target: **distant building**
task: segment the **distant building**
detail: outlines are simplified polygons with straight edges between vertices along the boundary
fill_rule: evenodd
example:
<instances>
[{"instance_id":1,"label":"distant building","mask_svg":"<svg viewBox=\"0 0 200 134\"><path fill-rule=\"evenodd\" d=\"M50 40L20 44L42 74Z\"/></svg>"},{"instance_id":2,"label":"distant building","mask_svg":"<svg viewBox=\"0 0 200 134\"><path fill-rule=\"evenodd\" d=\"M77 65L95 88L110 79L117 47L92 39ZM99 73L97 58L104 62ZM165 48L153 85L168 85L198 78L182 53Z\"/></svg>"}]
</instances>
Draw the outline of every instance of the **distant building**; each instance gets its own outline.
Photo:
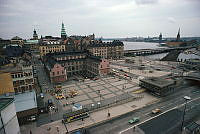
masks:
<instances>
[{"instance_id":1,"label":"distant building","mask_svg":"<svg viewBox=\"0 0 200 134\"><path fill-rule=\"evenodd\" d=\"M180 38L180 28L179 28L176 40L177 42L181 41Z\"/></svg>"},{"instance_id":2,"label":"distant building","mask_svg":"<svg viewBox=\"0 0 200 134\"><path fill-rule=\"evenodd\" d=\"M24 42L23 39L17 36L13 37L11 40L11 44L16 44L23 45Z\"/></svg>"},{"instance_id":3,"label":"distant building","mask_svg":"<svg viewBox=\"0 0 200 134\"><path fill-rule=\"evenodd\" d=\"M85 76L92 77L99 75L107 75L110 71L109 61L106 59L102 59L99 57L94 56L90 54L86 51L80 51L70 52L64 51L66 52L61 52L57 53L47 54L44 58L45 65L46 69L51 81L52 82L56 83L66 81L68 77L70 77L74 75L81 75Z\"/></svg>"},{"instance_id":4,"label":"distant building","mask_svg":"<svg viewBox=\"0 0 200 134\"><path fill-rule=\"evenodd\" d=\"M16 109L14 103L14 99L12 98L0 98L0 119L1 117L0 122L0 134L20 134L20 130L18 120L16 114Z\"/></svg>"},{"instance_id":5,"label":"distant building","mask_svg":"<svg viewBox=\"0 0 200 134\"><path fill-rule=\"evenodd\" d=\"M172 41L166 42L166 44L167 46L172 47L182 47L187 46L187 42L182 41L180 37L180 29L179 27L178 33L176 38L177 39Z\"/></svg>"},{"instance_id":6,"label":"distant building","mask_svg":"<svg viewBox=\"0 0 200 134\"><path fill-rule=\"evenodd\" d=\"M141 78L140 83L139 85L144 88L146 89L153 94L160 96L164 96L169 94L170 93L174 91L174 87L176 83L174 80L161 78L145 78L147 79L142 79Z\"/></svg>"},{"instance_id":7,"label":"distant building","mask_svg":"<svg viewBox=\"0 0 200 134\"><path fill-rule=\"evenodd\" d=\"M11 40L7 40L0 38L0 50L3 46L8 45L11 43Z\"/></svg>"},{"instance_id":8,"label":"distant building","mask_svg":"<svg viewBox=\"0 0 200 134\"><path fill-rule=\"evenodd\" d=\"M102 42L94 42L88 45L87 50L89 50L94 56L98 56L102 58L111 59L119 59L123 57L124 55L124 46L123 42L115 40L112 42L106 42L108 43Z\"/></svg>"},{"instance_id":9,"label":"distant building","mask_svg":"<svg viewBox=\"0 0 200 134\"><path fill-rule=\"evenodd\" d=\"M33 40L38 40L38 36L35 29L34 28L33 35Z\"/></svg>"},{"instance_id":10,"label":"distant building","mask_svg":"<svg viewBox=\"0 0 200 134\"><path fill-rule=\"evenodd\" d=\"M159 38L159 43L162 43L162 33L160 33Z\"/></svg>"},{"instance_id":11,"label":"distant building","mask_svg":"<svg viewBox=\"0 0 200 134\"><path fill-rule=\"evenodd\" d=\"M17 44L11 44L4 46L4 50L6 55L9 57L19 57L23 55L24 51L21 45Z\"/></svg>"}]
</instances>

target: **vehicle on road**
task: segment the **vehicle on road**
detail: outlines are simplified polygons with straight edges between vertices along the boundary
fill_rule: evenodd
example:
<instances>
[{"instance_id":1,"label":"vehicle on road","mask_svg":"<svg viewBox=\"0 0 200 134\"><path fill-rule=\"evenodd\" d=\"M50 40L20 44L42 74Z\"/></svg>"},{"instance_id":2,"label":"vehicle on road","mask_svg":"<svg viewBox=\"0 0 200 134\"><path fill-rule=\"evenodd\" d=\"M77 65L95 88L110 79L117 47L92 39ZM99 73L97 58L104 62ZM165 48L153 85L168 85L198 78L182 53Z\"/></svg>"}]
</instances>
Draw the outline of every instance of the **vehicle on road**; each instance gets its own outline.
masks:
<instances>
[{"instance_id":1,"label":"vehicle on road","mask_svg":"<svg viewBox=\"0 0 200 134\"><path fill-rule=\"evenodd\" d=\"M72 98L77 95L78 95L78 91L74 90L70 90L68 93L68 97L69 96Z\"/></svg>"},{"instance_id":2,"label":"vehicle on road","mask_svg":"<svg viewBox=\"0 0 200 134\"><path fill-rule=\"evenodd\" d=\"M62 86L63 85L59 84L54 87L55 89L55 91L56 93L61 92L62 88Z\"/></svg>"},{"instance_id":3,"label":"vehicle on road","mask_svg":"<svg viewBox=\"0 0 200 134\"><path fill-rule=\"evenodd\" d=\"M96 77L94 78L93 79L93 80L97 80L100 79Z\"/></svg>"},{"instance_id":4,"label":"vehicle on road","mask_svg":"<svg viewBox=\"0 0 200 134\"><path fill-rule=\"evenodd\" d=\"M134 117L128 121L129 124L133 124L134 123L139 122L140 118L138 117Z\"/></svg>"},{"instance_id":5,"label":"vehicle on road","mask_svg":"<svg viewBox=\"0 0 200 134\"><path fill-rule=\"evenodd\" d=\"M59 94L57 95L56 96L57 101L58 100L63 99L65 98L63 94Z\"/></svg>"},{"instance_id":6,"label":"vehicle on road","mask_svg":"<svg viewBox=\"0 0 200 134\"><path fill-rule=\"evenodd\" d=\"M36 120L36 116L32 115L34 116L31 116L26 120L31 121L35 121Z\"/></svg>"},{"instance_id":7,"label":"vehicle on road","mask_svg":"<svg viewBox=\"0 0 200 134\"><path fill-rule=\"evenodd\" d=\"M90 111L86 108L83 108L83 109L76 111L64 114L63 115L64 122L70 123L70 122L82 119L83 120L85 118L89 117L89 112L87 111Z\"/></svg>"},{"instance_id":8,"label":"vehicle on road","mask_svg":"<svg viewBox=\"0 0 200 134\"><path fill-rule=\"evenodd\" d=\"M44 94L42 93L40 93L40 97L43 98L44 98Z\"/></svg>"},{"instance_id":9,"label":"vehicle on road","mask_svg":"<svg viewBox=\"0 0 200 134\"><path fill-rule=\"evenodd\" d=\"M53 106L53 102L52 99L48 99L47 103L48 101L48 106Z\"/></svg>"},{"instance_id":10,"label":"vehicle on road","mask_svg":"<svg viewBox=\"0 0 200 134\"><path fill-rule=\"evenodd\" d=\"M161 112L161 110L157 108L157 109L152 110L153 115L154 114L157 114Z\"/></svg>"}]
</instances>

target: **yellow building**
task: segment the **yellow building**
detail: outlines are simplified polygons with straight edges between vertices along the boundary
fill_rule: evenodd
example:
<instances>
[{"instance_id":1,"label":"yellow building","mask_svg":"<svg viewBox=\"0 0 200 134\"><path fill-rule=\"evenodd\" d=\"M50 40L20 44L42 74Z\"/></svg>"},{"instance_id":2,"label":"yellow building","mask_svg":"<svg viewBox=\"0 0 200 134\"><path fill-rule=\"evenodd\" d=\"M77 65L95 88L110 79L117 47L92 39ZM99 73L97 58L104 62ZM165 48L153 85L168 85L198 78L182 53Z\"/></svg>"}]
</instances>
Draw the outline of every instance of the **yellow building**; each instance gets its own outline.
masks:
<instances>
[{"instance_id":1,"label":"yellow building","mask_svg":"<svg viewBox=\"0 0 200 134\"><path fill-rule=\"evenodd\" d=\"M12 78L10 74L11 73L0 73L0 95L8 93L14 93L14 90Z\"/></svg>"},{"instance_id":2,"label":"yellow building","mask_svg":"<svg viewBox=\"0 0 200 134\"><path fill-rule=\"evenodd\" d=\"M55 42L52 41L50 42L45 43L47 44L43 44L39 46L40 55L43 56L49 53L61 52L66 50L65 45L63 44L58 43L60 42L53 41Z\"/></svg>"}]
</instances>

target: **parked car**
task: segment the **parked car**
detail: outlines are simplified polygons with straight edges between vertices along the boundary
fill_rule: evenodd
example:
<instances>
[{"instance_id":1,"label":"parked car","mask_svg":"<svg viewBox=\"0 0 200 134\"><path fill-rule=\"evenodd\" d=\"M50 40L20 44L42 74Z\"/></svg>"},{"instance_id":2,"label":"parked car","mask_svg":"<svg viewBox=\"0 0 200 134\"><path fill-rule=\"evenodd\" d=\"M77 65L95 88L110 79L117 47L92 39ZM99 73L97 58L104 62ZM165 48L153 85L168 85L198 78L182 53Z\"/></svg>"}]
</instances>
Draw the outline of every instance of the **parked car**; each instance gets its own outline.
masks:
<instances>
[{"instance_id":1,"label":"parked car","mask_svg":"<svg viewBox=\"0 0 200 134\"><path fill-rule=\"evenodd\" d=\"M157 109L152 110L152 113L155 114L162 112L161 111L161 110L157 108Z\"/></svg>"},{"instance_id":2,"label":"parked car","mask_svg":"<svg viewBox=\"0 0 200 134\"><path fill-rule=\"evenodd\" d=\"M44 98L44 94L42 93L40 93L40 97L43 98Z\"/></svg>"},{"instance_id":3,"label":"parked car","mask_svg":"<svg viewBox=\"0 0 200 134\"><path fill-rule=\"evenodd\" d=\"M53 105L53 101L51 99L48 99L47 103L48 101L48 106L52 106Z\"/></svg>"},{"instance_id":4,"label":"parked car","mask_svg":"<svg viewBox=\"0 0 200 134\"><path fill-rule=\"evenodd\" d=\"M59 99L64 99L65 98L63 94L58 94L57 96L56 94L56 99L61 100Z\"/></svg>"},{"instance_id":5,"label":"parked car","mask_svg":"<svg viewBox=\"0 0 200 134\"><path fill-rule=\"evenodd\" d=\"M129 124L133 124L134 123L139 122L140 118L139 120L139 117L134 117L128 121Z\"/></svg>"},{"instance_id":6,"label":"parked car","mask_svg":"<svg viewBox=\"0 0 200 134\"><path fill-rule=\"evenodd\" d=\"M36 120L36 116L32 115L34 116L31 116L26 120L31 121L35 121Z\"/></svg>"}]
</instances>

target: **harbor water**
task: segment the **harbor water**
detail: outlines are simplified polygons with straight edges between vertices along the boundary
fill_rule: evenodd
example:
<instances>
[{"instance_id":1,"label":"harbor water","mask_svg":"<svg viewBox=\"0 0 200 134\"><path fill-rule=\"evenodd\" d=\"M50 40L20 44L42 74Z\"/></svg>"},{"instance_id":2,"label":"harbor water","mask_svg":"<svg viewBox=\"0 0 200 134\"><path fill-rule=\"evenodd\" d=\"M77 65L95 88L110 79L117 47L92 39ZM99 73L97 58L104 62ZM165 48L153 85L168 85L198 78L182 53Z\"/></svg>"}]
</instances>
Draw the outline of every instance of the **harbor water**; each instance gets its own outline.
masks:
<instances>
[{"instance_id":1,"label":"harbor water","mask_svg":"<svg viewBox=\"0 0 200 134\"><path fill-rule=\"evenodd\" d=\"M124 50L131 50L146 49L151 49L164 48L168 48L166 47L160 47L159 43L155 43L141 42L128 42L124 41L123 44L124 42ZM200 56L193 54L188 54L182 53L178 56L178 60L182 60L183 61L187 59L200 59ZM160 59L166 56L169 53L160 53L162 54L157 54L146 56L147 58L154 59Z\"/></svg>"}]
</instances>

